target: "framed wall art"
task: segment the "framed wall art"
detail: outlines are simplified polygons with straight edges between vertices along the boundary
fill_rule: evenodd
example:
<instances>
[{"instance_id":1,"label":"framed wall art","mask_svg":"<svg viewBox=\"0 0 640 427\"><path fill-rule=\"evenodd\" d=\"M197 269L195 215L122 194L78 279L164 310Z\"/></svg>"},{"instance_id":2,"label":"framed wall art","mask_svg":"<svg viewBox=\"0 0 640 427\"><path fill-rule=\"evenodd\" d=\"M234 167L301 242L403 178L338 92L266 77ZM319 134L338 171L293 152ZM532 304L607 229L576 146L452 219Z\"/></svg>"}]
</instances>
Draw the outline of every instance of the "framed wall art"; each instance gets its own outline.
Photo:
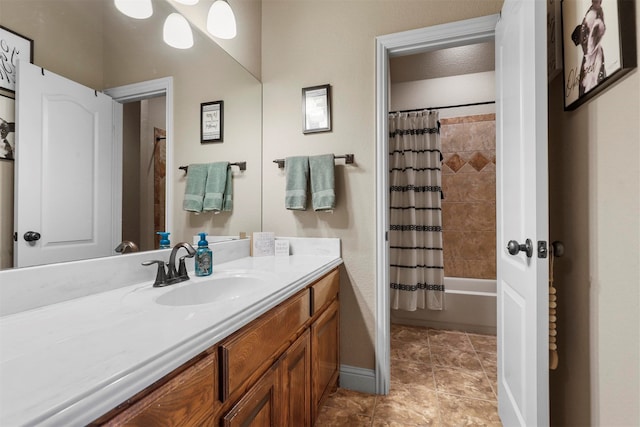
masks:
<instances>
[{"instance_id":1,"label":"framed wall art","mask_svg":"<svg viewBox=\"0 0 640 427\"><path fill-rule=\"evenodd\" d=\"M12 31L5 27L0 26L0 88L14 92L15 88L18 59L33 62L33 40L32 40Z\"/></svg>"},{"instance_id":2,"label":"framed wall art","mask_svg":"<svg viewBox=\"0 0 640 427\"><path fill-rule=\"evenodd\" d=\"M331 131L331 86L327 84L325 85L310 87L302 89L303 134Z\"/></svg>"},{"instance_id":3,"label":"framed wall art","mask_svg":"<svg viewBox=\"0 0 640 427\"><path fill-rule=\"evenodd\" d=\"M0 94L0 159L13 160L15 159L15 100L8 95Z\"/></svg>"},{"instance_id":4,"label":"framed wall art","mask_svg":"<svg viewBox=\"0 0 640 427\"><path fill-rule=\"evenodd\" d=\"M562 25L564 110L573 110L594 97L637 66L635 24L635 0L562 0Z\"/></svg>"},{"instance_id":5,"label":"framed wall art","mask_svg":"<svg viewBox=\"0 0 640 427\"><path fill-rule=\"evenodd\" d=\"M201 104L201 143L223 142L224 130L224 101L214 101Z\"/></svg>"}]
</instances>

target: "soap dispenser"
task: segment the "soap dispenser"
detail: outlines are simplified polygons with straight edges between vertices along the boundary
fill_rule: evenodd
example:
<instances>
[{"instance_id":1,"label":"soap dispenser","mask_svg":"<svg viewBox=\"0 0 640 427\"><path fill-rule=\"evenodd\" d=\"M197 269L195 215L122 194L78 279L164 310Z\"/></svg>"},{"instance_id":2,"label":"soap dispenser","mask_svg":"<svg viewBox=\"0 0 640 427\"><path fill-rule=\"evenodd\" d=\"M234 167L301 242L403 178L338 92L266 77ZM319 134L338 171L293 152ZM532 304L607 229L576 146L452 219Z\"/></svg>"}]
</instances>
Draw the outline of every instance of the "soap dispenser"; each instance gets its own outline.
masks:
<instances>
[{"instance_id":1,"label":"soap dispenser","mask_svg":"<svg viewBox=\"0 0 640 427\"><path fill-rule=\"evenodd\" d=\"M207 276L212 274L213 270L213 254L211 250L208 246L208 242L206 238L207 234L203 232L199 233L200 239L198 243L198 247L195 258L195 272L196 276Z\"/></svg>"},{"instance_id":2,"label":"soap dispenser","mask_svg":"<svg viewBox=\"0 0 640 427\"><path fill-rule=\"evenodd\" d=\"M159 249L165 249L170 248L170 244L169 237L170 232L157 232L158 235L160 235Z\"/></svg>"}]
</instances>

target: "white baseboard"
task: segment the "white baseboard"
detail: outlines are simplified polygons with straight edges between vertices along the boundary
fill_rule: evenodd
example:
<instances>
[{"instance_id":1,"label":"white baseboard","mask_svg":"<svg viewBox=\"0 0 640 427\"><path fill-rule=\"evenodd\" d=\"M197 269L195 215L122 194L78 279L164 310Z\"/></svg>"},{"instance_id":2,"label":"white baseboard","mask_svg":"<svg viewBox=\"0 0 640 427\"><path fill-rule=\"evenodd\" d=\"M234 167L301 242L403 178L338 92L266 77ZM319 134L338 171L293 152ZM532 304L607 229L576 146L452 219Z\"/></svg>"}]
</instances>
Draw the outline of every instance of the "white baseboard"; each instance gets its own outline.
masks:
<instances>
[{"instance_id":1,"label":"white baseboard","mask_svg":"<svg viewBox=\"0 0 640 427\"><path fill-rule=\"evenodd\" d=\"M375 371L371 369L367 369L346 365L340 365L340 387L347 389L358 391L371 394L375 394L376 390Z\"/></svg>"}]
</instances>

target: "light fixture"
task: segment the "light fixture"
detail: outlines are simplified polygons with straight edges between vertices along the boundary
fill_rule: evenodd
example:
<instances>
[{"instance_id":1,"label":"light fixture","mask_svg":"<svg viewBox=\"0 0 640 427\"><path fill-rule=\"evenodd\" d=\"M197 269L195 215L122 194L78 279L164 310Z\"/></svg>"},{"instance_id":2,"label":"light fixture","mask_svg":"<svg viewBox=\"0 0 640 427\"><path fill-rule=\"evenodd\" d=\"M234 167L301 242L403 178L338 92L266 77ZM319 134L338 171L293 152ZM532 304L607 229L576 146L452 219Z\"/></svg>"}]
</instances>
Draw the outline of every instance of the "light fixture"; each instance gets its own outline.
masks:
<instances>
[{"instance_id":1,"label":"light fixture","mask_svg":"<svg viewBox=\"0 0 640 427\"><path fill-rule=\"evenodd\" d=\"M186 5L193 5L197 4L199 0L174 0L177 2Z\"/></svg>"},{"instance_id":2,"label":"light fixture","mask_svg":"<svg viewBox=\"0 0 640 427\"><path fill-rule=\"evenodd\" d=\"M187 49L193 46L194 43L191 29L186 19L178 13L172 13L166 18L163 29L163 40L170 46L180 49Z\"/></svg>"},{"instance_id":3,"label":"light fixture","mask_svg":"<svg viewBox=\"0 0 640 427\"><path fill-rule=\"evenodd\" d=\"M207 25L207 29L213 36L224 39L233 39L236 35L236 21L232 9L226 0L215 0L208 12Z\"/></svg>"},{"instance_id":4,"label":"light fixture","mask_svg":"<svg viewBox=\"0 0 640 427\"><path fill-rule=\"evenodd\" d=\"M145 19L150 17L153 13L153 9L152 5L151 0L114 0L114 3L117 9L124 14L132 18L139 19Z\"/></svg>"}]
</instances>

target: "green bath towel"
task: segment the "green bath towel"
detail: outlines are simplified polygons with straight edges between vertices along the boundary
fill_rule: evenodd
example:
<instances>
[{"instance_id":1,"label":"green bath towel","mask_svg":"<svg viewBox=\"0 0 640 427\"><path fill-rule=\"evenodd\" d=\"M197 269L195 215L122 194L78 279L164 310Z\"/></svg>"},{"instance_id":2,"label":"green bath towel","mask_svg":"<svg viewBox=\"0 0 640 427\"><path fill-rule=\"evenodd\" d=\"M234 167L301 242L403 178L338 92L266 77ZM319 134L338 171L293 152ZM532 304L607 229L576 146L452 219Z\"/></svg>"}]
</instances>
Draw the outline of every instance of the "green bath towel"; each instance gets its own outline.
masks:
<instances>
[{"instance_id":1,"label":"green bath towel","mask_svg":"<svg viewBox=\"0 0 640 427\"><path fill-rule=\"evenodd\" d=\"M334 168L335 166L333 154L317 155L309 157L309 161L311 180L312 203L314 211L329 211L334 209L335 205L335 185Z\"/></svg>"},{"instance_id":2,"label":"green bath towel","mask_svg":"<svg viewBox=\"0 0 640 427\"><path fill-rule=\"evenodd\" d=\"M228 166L227 171L227 175L225 187L225 191L223 197L223 211L231 212L233 208L233 175L232 168Z\"/></svg>"},{"instance_id":3,"label":"green bath towel","mask_svg":"<svg viewBox=\"0 0 640 427\"><path fill-rule=\"evenodd\" d=\"M197 212L201 212L203 208L203 202L205 191L205 184L207 176L207 164L190 164L187 170L187 178L184 198L183 201L183 209L186 211Z\"/></svg>"},{"instance_id":4,"label":"green bath towel","mask_svg":"<svg viewBox=\"0 0 640 427\"><path fill-rule=\"evenodd\" d=\"M294 157L289 157L285 159L286 190L285 195L285 208L289 210L306 210L307 181L309 172L309 161L307 156L298 156Z\"/></svg>"},{"instance_id":5,"label":"green bath towel","mask_svg":"<svg viewBox=\"0 0 640 427\"><path fill-rule=\"evenodd\" d=\"M221 211L223 207L223 197L225 192L227 177L227 171L229 167L229 162L215 162L207 165L207 175L205 187L205 192L203 204L203 211Z\"/></svg>"}]
</instances>

